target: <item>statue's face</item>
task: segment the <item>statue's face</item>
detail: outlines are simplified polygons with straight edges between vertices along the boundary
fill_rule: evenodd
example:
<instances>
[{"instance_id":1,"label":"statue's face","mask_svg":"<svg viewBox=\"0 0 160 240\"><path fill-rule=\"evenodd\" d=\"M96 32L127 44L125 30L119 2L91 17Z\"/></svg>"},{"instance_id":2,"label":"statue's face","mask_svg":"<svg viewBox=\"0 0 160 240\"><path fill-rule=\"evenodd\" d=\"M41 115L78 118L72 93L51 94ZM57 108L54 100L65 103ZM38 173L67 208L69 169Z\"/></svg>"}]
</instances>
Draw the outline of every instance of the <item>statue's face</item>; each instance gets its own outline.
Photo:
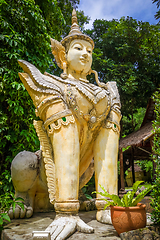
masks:
<instances>
[{"instance_id":1,"label":"statue's face","mask_svg":"<svg viewBox=\"0 0 160 240\"><path fill-rule=\"evenodd\" d=\"M79 73L87 74L89 71L91 67L92 63L92 46L88 41L77 39L76 39L71 42L67 56L68 68L70 70Z\"/></svg>"}]
</instances>

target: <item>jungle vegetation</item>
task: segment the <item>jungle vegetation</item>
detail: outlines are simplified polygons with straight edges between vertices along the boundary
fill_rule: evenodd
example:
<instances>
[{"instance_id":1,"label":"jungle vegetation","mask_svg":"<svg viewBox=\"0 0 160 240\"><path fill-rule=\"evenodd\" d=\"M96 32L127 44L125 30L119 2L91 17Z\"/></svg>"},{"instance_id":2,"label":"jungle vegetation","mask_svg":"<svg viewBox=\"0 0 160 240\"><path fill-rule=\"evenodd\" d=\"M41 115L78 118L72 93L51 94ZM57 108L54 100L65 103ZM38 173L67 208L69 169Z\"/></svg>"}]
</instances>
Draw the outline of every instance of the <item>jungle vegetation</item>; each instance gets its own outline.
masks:
<instances>
[{"instance_id":1,"label":"jungle vegetation","mask_svg":"<svg viewBox=\"0 0 160 240\"><path fill-rule=\"evenodd\" d=\"M0 24L1 28L0 41L1 46L0 53L1 58L0 71L0 166L0 193L8 192L13 190L10 173L10 166L12 159L21 151L26 150L34 152L39 149L39 141L32 123L36 118L33 104L31 99L20 80L18 76L18 72L22 71L17 62L18 59L23 59L32 63L42 72L47 71L56 75L60 74L60 71L56 65L54 58L51 54L50 43L50 37L60 40L67 35L70 29L72 8L78 8L80 0L0 0ZM121 136L124 136L139 128L143 119L148 100L153 95L157 106L156 111L157 117L154 124L156 133L154 149L156 151L156 156L160 155L158 141L160 141L159 127L159 112L160 114L159 102L160 96L158 88L160 87L160 30L159 32L160 25L151 25L147 22L138 21L130 17L123 17L118 20L114 19L110 21L104 20L95 20L92 29L85 30L86 33L92 37L95 43L95 47L93 55L93 64L92 68L98 71L100 82L116 81L121 99L122 107ZM84 11L77 11L78 19L81 30L84 31L84 25L89 21L89 17L84 15ZM160 181L160 177L157 169L157 191L159 191ZM159 0L152 0L152 2L157 4L158 9L160 5ZM156 18L159 19L159 10L156 14ZM89 81L94 82L93 76L91 76ZM158 202L160 197L155 193ZM159 162L156 157L157 165L159 167Z\"/></svg>"}]
</instances>

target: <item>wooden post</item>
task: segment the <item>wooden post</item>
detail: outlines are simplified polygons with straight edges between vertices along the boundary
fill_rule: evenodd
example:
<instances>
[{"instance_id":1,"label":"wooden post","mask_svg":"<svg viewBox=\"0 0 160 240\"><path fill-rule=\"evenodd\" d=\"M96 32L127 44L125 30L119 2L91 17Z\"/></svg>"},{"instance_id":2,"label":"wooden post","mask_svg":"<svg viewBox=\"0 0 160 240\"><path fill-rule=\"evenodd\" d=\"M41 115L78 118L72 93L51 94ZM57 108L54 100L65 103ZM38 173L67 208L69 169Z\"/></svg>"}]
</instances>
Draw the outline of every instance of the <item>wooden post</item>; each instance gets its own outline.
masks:
<instances>
[{"instance_id":1,"label":"wooden post","mask_svg":"<svg viewBox=\"0 0 160 240\"><path fill-rule=\"evenodd\" d=\"M120 148L119 151L120 167L120 179L121 187L119 191L119 197L123 197L123 196L126 192L125 191L125 187L124 174L124 170L123 159L123 155L122 148Z\"/></svg>"},{"instance_id":2,"label":"wooden post","mask_svg":"<svg viewBox=\"0 0 160 240\"><path fill-rule=\"evenodd\" d=\"M131 145L131 161L132 169L132 173L133 183L135 183L135 176L134 163L134 149Z\"/></svg>"},{"instance_id":3,"label":"wooden post","mask_svg":"<svg viewBox=\"0 0 160 240\"><path fill-rule=\"evenodd\" d=\"M124 171L123 160L123 155L122 148L120 148L120 154L119 152L120 160L120 173L121 187L123 189L125 189L124 175Z\"/></svg>"},{"instance_id":4,"label":"wooden post","mask_svg":"<svg viewBox=\"0 0 160 240\"><path fill-rule=\"evenodd\" d=\"M152 156L153 170L153 174L152 181L155 180L156 174L155 170L156 168L156 164L153 158L154 158L154 155L152 155L153 157ZM152 149L153 145L153 136L151 136L150 141L151 150L152 154L154 154Z\"/></svg>"}]
</instances>

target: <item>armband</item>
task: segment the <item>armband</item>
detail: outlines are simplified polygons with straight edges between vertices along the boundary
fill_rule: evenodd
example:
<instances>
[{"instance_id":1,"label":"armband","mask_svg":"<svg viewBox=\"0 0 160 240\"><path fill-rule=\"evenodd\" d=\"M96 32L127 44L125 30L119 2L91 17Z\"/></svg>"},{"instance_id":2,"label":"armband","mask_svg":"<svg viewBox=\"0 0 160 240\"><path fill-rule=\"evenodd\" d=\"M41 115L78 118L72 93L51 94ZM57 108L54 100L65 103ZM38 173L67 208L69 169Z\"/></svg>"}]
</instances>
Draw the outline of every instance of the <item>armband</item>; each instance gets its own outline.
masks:
<instances>
[{"instance_id":1,"label":"armband","mask_svg":"<svg viewBox=\"0 0 160 240\"><path fill-rule=\"evenodd\" d=\"M71 111L67 109L68 110L65 110L59 113L54 114L50 117L44 122L44 127L47 131L48 135L53 134L53 133L55 130L59 130L60 129L62 125L66 126L70 124L70 123L74 123L75 121L74 116L73 116Z\"/></svg>"}]
</instances>

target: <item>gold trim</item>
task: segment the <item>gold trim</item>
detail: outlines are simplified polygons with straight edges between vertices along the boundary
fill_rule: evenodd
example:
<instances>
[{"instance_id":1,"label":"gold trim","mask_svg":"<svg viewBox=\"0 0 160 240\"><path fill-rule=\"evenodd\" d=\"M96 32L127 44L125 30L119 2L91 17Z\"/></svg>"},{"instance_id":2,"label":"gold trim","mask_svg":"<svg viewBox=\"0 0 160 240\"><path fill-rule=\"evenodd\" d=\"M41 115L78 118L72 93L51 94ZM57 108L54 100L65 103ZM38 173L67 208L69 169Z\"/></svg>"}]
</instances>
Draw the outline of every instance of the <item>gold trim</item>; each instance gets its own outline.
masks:
<instances>
[{"instance_id":1,"label":"gold trim","mask_svg":"<svg viewBox=\"0 0 160 240\"><path fill-rule=\"evenodd\" d=\"M63 124L63 126L67 126L71 123L74 123L75 121L74 117L73 116L73 115L70 116L65 116L65 121L62 119L63 117L51 123L50 122L50 129L48 124L47 131L48 135L50 136L55 130L59 130Z\"/></svg>"},{"instance_id":2,"label":"gold trim","mask_svg":"<svg viewBox=\"0 0 160 240\"><path fill-rule=\"evenodd\" d=\"M40 117L45 109L46 108L50 105L53 104L56 104L62 102L62 100L56 96L52 96L52 97L47 98L43 100L42 101L37 107L36 109L38 113L38 114ZM52 100L52 103L51 102Z\"/></svg>"},{"instance_id":3,"label":"gold trim","mask_svg":"<svg viewBox=\"0 0 160 240\"><path fill-rule=\"evenodd\" d=\"M107 120L105 125L104 128L111 129L118 134L120 133L120 125L116 122L118 121L113 120L115 121L109 121Z\"/></svg>"},{"instance_id":4,"label":"gold trim","mask_svg":"<svg viewBox=\"0 0 160 240\"><path fill-rule=\"evenodd\" d=\"M65 110L59 113L57 113L48 118L44 123L45 130L46 128L47 130L48 125L49 125L60 118L65 117L73 114L72 113L68 108L67 110Z\"/></svg>"},{"instance_id":5,"label":"gold trim","mask_svg":"<svg viewBox=\"0 0 160 240\"><path fill-rule=\"evenodd\" d=\"M55 200L55 163L54 165L52 150L51 145L46 132L43 128L43 121L35 121L34 119L33 123L37 133L38 137L40 141L42 152L43 158L45 165L47 181L48 190L49 194L49 198L51 203L54 204Z\"/></svg>"}]
</instances>

